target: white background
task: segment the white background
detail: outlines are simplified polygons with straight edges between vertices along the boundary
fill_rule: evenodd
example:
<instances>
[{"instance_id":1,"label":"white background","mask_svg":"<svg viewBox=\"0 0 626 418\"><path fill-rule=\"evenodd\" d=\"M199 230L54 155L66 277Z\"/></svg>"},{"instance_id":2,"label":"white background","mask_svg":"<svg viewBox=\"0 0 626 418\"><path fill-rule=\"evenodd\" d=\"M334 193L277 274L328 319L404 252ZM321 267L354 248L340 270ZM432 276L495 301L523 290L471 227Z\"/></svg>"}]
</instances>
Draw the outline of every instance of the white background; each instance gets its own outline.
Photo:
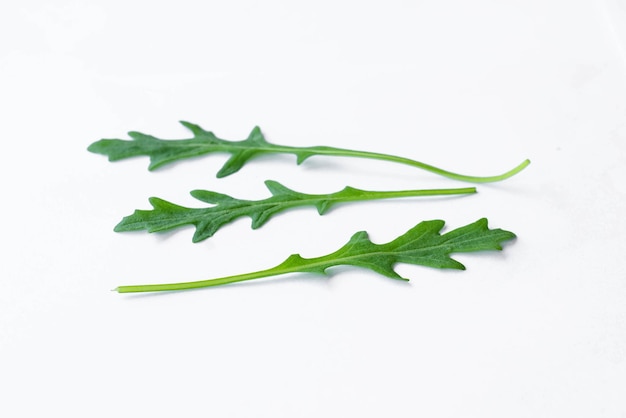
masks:
<instances>
[{"instance_id":1,"label":"white background","mask_svg":"<svg viewBox=\"0 0 626 418\"><path fill-rule=\"evenodd\" d=\"M196 1L8 1L0 5L0 160L2 243L0 270L0 416L127 417L626 417L626 221L626 3L622 0L486 1ZM85 149L99 138L127 138L126 131L135 130L170 139L189 137L177 120L194 121L225 139L243 140L254 125L260 125L269 141L290 146L327 145L402 155L465 174L488 175L504 172L528 157L533 162L523 173L503 183L478 186L478 195L452 198L421 198L342 205L320 218L312 207L281 214L254 232L244 218L220 230L212 239L192 245L193 227L166 234L113 233L113 225L137 208L147 209L150 195L185 205L202 206L187 193L199 187L253 200L269 196L261 181L272 178L305 193L332 193L348 185L373 190L466 186L407 166L365 160L313 157L298 168L292 156L268 156L254 160L235 175L219 180L214 177L227 155L206 156L149 172L147 157L113 163ZM442 271L399 264L397 271L413 280L405 284L357 268L334 268L329 278L303 274L190 292L126 296L109 291L119 285L207 279L272 267L294 252L310 258L336 250L356 231L367 230L373 242L387 242L424 219L445 219L450 230L482 218L519 236L500 253L458 255L468 271Z\"/></svg>"}]
</instances>

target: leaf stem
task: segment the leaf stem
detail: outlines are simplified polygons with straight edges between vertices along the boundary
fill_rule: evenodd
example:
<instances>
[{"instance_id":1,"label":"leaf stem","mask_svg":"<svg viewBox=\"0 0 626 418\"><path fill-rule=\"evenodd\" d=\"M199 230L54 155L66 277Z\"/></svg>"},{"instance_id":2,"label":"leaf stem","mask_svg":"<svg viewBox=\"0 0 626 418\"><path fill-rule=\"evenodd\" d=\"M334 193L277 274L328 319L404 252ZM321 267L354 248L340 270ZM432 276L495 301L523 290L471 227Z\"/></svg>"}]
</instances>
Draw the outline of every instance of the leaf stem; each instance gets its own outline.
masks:
<instances>
[{"instance_id":1,"label":"leaf stem","mask_svg":"<svg viewBox=\"0 0 626 418\"><path fill-rule=\"evenodd\" d=\"M297 149L310 153L305 157L299 159L298 163L300 163L310 156L314 155L337 156L363 158L379 160L399 163L422 169L429 172L448 178L460 181L478 183L498 182L509 178L520 172L530 164L530 160L527 159L512 169L502 174L491 176L471 176L452 172L415 160L403 157L388 154L354 150L323 146L316 146L299 148L293 147Z\"/></svg>"},{"instance_id":2,"label":"leaf stem","mask_svg":"<svg viewBox=\"0 0 626 418\"><path fill-rule=\"evenodd\" d=\"M341 202L370 200L394 198L405 197L436 196L468 194L473 194L477 192L475 187L466 187L464 188L430 189L410 190L388 191L367 191L365 196L356 196L352 198L341 196L343 197L336 199Z\"/></svg>"},{"instance_id":3,"label":"leaf stem","mask_svg":"<svg viewBox=\"0 0 626 418\"><path fill-rule=\"evenodd\" d=\"M298 268L281 268L281 265L276 267L264 270L248 273L200 281L163 284L141 285L134 285L120 286L113 290L120 293L155 292L160 291L169 291L188 290L221 285L262 278L274 276L298 271Z\"/></svg>"}]
</instances>

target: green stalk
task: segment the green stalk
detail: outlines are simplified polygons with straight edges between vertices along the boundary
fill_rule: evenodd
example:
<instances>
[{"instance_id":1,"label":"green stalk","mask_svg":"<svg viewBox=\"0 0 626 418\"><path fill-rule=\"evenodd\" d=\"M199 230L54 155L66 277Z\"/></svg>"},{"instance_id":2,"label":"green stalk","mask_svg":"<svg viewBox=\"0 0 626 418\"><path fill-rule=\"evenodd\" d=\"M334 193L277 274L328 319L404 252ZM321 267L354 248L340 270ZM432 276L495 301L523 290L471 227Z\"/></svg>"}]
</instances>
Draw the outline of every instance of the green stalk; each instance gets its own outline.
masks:
<instances>
[{"instance_id":1,"label":"green stalk","mask_svg":"<svg viewBox=\"0 0 626 418\"><path fill-rule=\"evenodd\" d=\"M314 155L337 156L363 158L386 161L408 165L414 167L448 178L460 181L475 183L486 183L502 181L511 177L520 172L530 164L530 160L527 159L512 169L502 174L491 176L473 176L456 173L449 171L418 161L403 157L387 154L330 147L309 147L307 148L297 148L300 150ZM291 153L295 152L292 149Z\"/></svg>"},{"instance_id":2,"label":"green stalk","mask_svg":"<svg viewBox=\"0 0 626 418\"><path fill-rule=\"evenodd\" d=\"M188 290L215 286L256 279L297 272L298 268L282 268L276 265L276 267L255 272L230 276L219 278L200 281L162 284L144 285L136 285L120 286L113 290L119 293L154 292L165 291Z\"/></svg>"}]
</instances>

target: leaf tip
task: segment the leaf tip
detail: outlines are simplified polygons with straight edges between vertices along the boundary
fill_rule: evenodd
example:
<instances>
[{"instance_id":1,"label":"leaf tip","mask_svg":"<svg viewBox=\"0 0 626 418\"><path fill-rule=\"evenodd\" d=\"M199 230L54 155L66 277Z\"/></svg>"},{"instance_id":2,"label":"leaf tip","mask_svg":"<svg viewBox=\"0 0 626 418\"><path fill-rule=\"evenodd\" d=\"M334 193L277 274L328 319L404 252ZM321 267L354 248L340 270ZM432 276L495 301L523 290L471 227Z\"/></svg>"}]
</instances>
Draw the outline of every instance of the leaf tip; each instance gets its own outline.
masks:
<instances>
[{"instance_id":1,"label":"leaf tip","mask_svg":"<svg viewBox=\"0 0 626 418\"><path fill-rule=\"evenodd\" d=\"M186 128L191 131L194 135L194 136L198 136L206 132L205 130L198 125L187 121L181 120L180 119L179 123Z\"/></svg>"},{"instance_id":2,"label":"leaf tip","mask_svg":"<svg viewBox=\"0 0 626 418\"><path fill-rule=\"evenodd\" d=\"M479 219L474 223L477 225L487 227L488 225L488 219L485 217Z\"/></svg>"},{"instance_id":3,"label":"leaf tip","mask_svg":"<svg viewBox=\"0 0 626 418\"><path fill-rule=\"evenodd\" d=\"M327 213L330 209L332 205L331 201L327 200L324 200L319 202L315 205L319 215L321 216Z\"/></svg>"},{"instance_id":4,"label":"leaf tip","mask_svg":"<svg viewBox=\"0 0 626 418\"><path fill-rule=\"evenodd\" d=\"M311 156L315 155L314 153L301 151L296 154L296 164L299 165L300 165Z\"/></svg>"},{"instance_id":5,"label":"leaf tip","mask_svg":"<svg viewBox=\"0 0 626 418\"><path fill-rule=\"evenodd\" d=\"M101 141L97 141L92 143L87 147L87 151L94 153L97 153L97 150L99 147L98 143Z\"/></svg>"},{"instance_id":6,"label":"leaf tip","mask_svg":"<svg viewBox=\"0 0 626 418\"><path fill-rule=\"evenodd\" d=\"M267 143L263 133L262 134L261 128L257 125L252 129L246 141L251 141L249 142L257 145L264 144L266 144Z\"/></svg>"},{"instance_id":7,"label":"leaf tip","mask_svg":"<svg viewBox=\"0 0 626 418\"><path fill-rule=\"evenodd\" d=\"M139 140L144 139L147 137L149 137L150 136L137 131L129 131L128 130L127 135L134 140Z\"/></svg>"},{"instance_id":8,"label":"leaf tip","mask_svg":"<svg viewBox=\"0 0 626 418\"><path fill-rule=\"evenodd\" d=\"M260 228L261 227L268 221L271 216L271 212L263 211L262 212L258 212L250 215L251 220L251 229L255 230Z\"/></svg>"},{"instance_id":9,"label":"leaf tip","mask_svg":"<svg viewBox=\"0 0 626 418\"><path fill-rule=\"evenodd\" d=\"M267 189L271 192L280 190L284 188L282 184L277 181L269 179L268 179L264 181L264 183Z\"/></svg>"}]
</instances>

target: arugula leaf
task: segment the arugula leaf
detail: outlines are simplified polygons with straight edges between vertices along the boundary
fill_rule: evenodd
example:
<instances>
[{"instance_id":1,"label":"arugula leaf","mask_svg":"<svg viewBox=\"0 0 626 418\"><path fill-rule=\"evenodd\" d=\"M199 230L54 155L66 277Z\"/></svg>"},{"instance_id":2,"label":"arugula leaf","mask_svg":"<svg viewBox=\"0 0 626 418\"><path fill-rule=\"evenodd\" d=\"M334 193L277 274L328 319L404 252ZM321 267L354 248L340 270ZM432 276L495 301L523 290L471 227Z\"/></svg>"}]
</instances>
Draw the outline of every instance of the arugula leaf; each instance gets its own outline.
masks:
<instances>
[{"instance_id":1,"label":"arugula leaf","mask_svg":"<svg viewBox=\"0 0 626 418\"><path fill-rule=\"evenodd\" d=\"M298 147L277 145L267 142L258 126L253 129L247 139L240 141L230 141L218 138L215 134L189 122L179 122L193 133L193 139L167 140L137 132L127 133L133 140L109 139L102 139L91 144L88 148L90 152L107 155L111 162L138 156L150 156L149 171L178 160L219 152L231 154L231 156L217 173L218 178L225 177L238 171L247 162L258 155L273 153L294 154L299 165L309 157L317 155L367 158L405 164L456 180L480 183L500 181L509 178L524 169L531 162L527 159L511 170L499 175L485 177L469 176L451 172L411 159L387 154L345 149L326 146Z\"/></svg>"},{"instance_id":2,"label":"arugula leaf","mask_svg":"<svg viewBox=\"0 0 626 418\"><path fill-rule=\"evenodd\" d=\"M267 180L265 184L271 193L271 197L263 200L255 201L236 199L228 195L206 190L194 190L190 194L200 201L215 205L207 208L189 208L177 205L155 197L148 199L154 209L150 210L136 210L133 214L126 217L113 229L118 232L145 230L151 233L173 229L185 225L194 225L196 229L192 242L199 242L210 237L223 226L243 216L249 216L252 220L252 228L256 229L262 226L275 214L297 206L315 206L321 216L335 204L345 202L406 197L476 193L476 188L473 188L390 191L369 191L348 187L338 192L329 194L305 194L290 189L275 181Z\"/></svg>"},{"instance_id":3,"label":"arugula leaf","mask_svg":"<svg viewBox=\"0 0 626 418\"><path fill-rule=\"evenodd\" d=\"M473 223L456 229L441 235L440 232L444 225L444 221L439 220L423 221L399 237L385 244L373 244L365 231L358 232L351 237L347 244L331 254L314 258L304 258L298 254L293 254L280 264L272 268L255 272L200 281L165 284L121 286L115 289L118 293L169 291L208 287L298 272L326 274L328 268L340 265L349 265L369 269L389 278L405 280L394 269L395 264L400 263L419 265L436 268L465 269L463 265L450 257L451 253L473 252L487 250L502 250L501 243L516 237L514 233L499 229L489 229L487 219L483 218Z\"/></svg>"}]
</instances>

